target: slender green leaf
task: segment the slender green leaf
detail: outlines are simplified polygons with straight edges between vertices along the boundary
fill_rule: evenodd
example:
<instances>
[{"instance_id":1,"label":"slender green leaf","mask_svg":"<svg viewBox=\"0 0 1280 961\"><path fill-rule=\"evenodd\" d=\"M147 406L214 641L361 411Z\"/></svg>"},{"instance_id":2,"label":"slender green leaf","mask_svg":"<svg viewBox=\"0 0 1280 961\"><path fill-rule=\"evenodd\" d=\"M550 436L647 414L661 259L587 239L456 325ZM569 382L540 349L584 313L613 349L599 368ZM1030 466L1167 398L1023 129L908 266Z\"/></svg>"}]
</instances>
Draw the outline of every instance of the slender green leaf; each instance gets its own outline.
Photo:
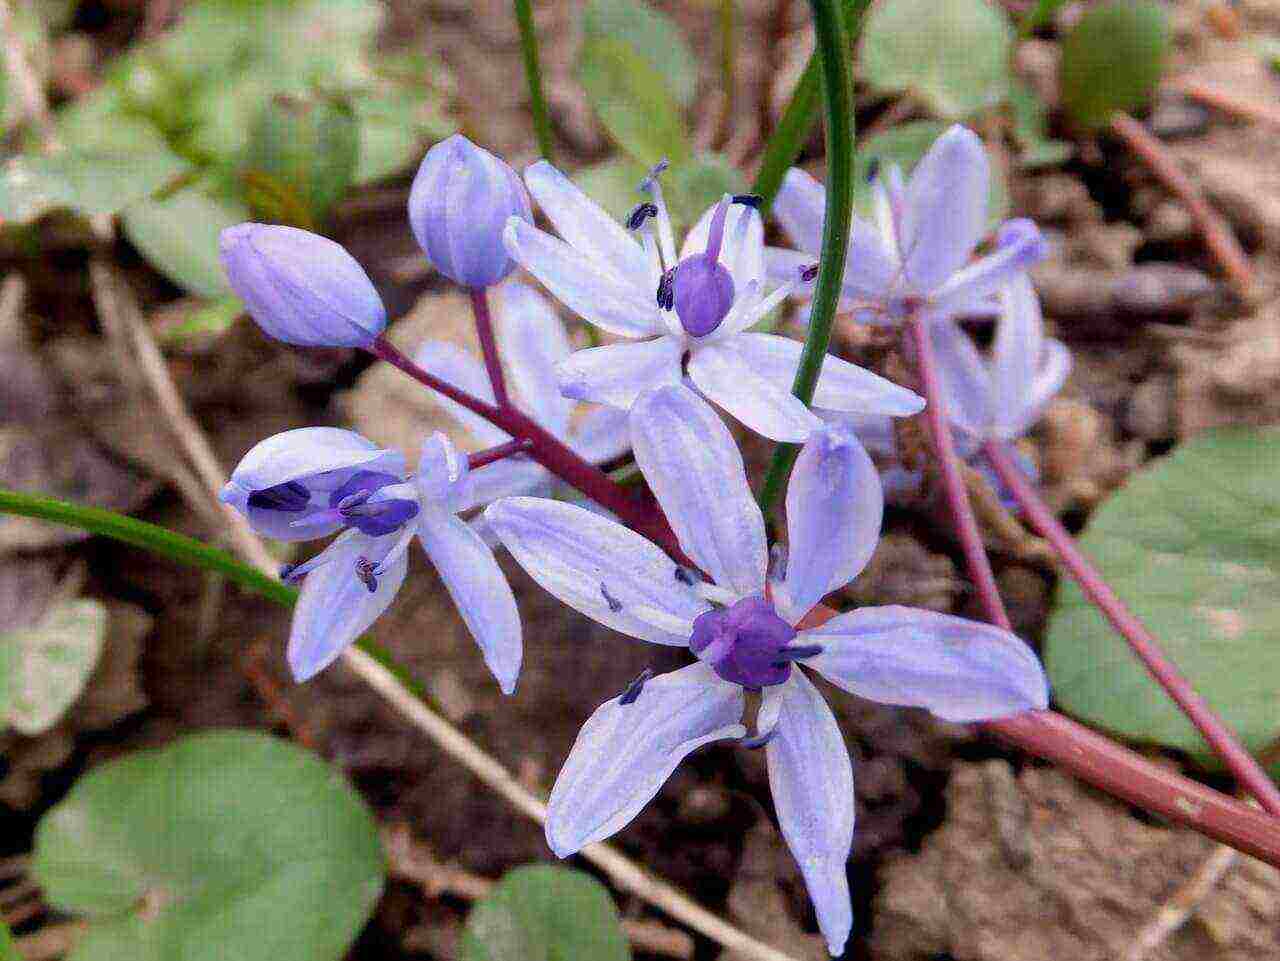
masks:
<instances>
[{"instance_id":1,"label":"slender green leaf","mask_svg":"<svg viewBox=\"0 0 1280 961\"><path fill-rule=\"evenodd\" d=\"M79 696L96 666L106 634L108 617L105 607L96 600L82 598L55 603L37 623L0 633L0 719L24 735L33 736L52 727Z\"/></svg>"},{"instance_id":2,"label":"slender green leaf","mask_svg":"<svg viewBox=\"0 0 1280 961\"><path fill-rule=\"evenodd\" d=\"M1096 512L1081 539L1081 546L1093 557L1108 582L1147 625L1173 661L1251 750L1259 751L1280 737L1280 644L1280 486L1280 430L1231 429L1211 433L1184 445L1138 474ZM1192 725L1149 676L1135 656L1072 582L1064 578L1045 644L1045 663L1061 707L1089 722L1133 739L1186 750L1208 765L1215 758Z\"/></svg>"},{"instance_id":3,"label":"slender green leaf","mask_svg":"<svg viewBox=\"0 0 1280 961\"><path fill-rule=\"evenodd\" d=\"M631 953L617 910L604 886L584 872L556 865L529 865L511 870L491 893L471 910L460 947L463 961L629 961Z\"/></svg>"},{"instance_id":4,"label":"slender green leaf","mask_svg":"<svg viewBox=\"0 0 1280 961\"><path fill-rule=\"evenodd\" d=\"M582 14L582 29L585 40L612 39L625 42L655 71L663 77L666 86L675 102L686 109L692 106L697 84L698 62L679 27L667 16L639 0L589 0Z\"/></svg>"},{"instance_id":5,"label":"slender green leaf","mask_svg":"<svg viewBox=\"0 0 1280 961\"><path fill-rule=\"evenodd\" d=\"M0 918L0 961L24 961L15 944L7 924Z\"/></svg>"},{"instance_id":6,"label":"slender green leaf","mask_svg":"<svg viewBox=\"0 0 1280 961\"><path fill-rule=\"evenodd\" d=\"M1083 127L1094 128L1107 126L1115 112L1141 109L1148 104L1164 72L1171 37L1168 13L1161 4L1144 0L1112 0L1089 8L1062 44L1061 83L1063 106L1072 120Z\"/></svg>"},{"instance_id":7,"label":"slender green leaf","mask_svg":"<svg viewBox=\"0 0 1280 961\"><path fill-rule=\"evenodd\" d=\"M189 171L189 166L170 151L162 149L147 153L75 150L47 156L25 154L14 157L0 166L0 222L29 223L53 209L66 208L86 215L113 214L131 204L148 198Z\"/></svg>"},{"instance_id":8,"label":"slender green leaf","mask_svg":"<svg viewBox=\"0 0 1280 961\"><path fill-rule=\"evenodd\" d=\"M667 89L663 77L627 43L613 38L597 38L584 43L578 65L579 77L594 110L619 147L647 166L664 158L678 165L691 156L691 146L676 103Z\"/></svg>"},{"instance_id":9,"label":"slender green leaf","mask_svg":"<svg viewBox=\"0 0 1280 961\"><path fill-rule=\"evenodd\" d=\"M122 222L124 233L153 266L179 286L194 294L211 298L225 297L233 293L223 274L219 258L218 238L222 229L250 219L248 210L230 201L217 199L197 188L189 188L163 200L149 201L132 206L123 213Z\"/></svg>"},{"instance_id":10,"label":"slender green leaf","mask_svg":"<svg viewBox=\"0 0 1280 961\"><path fill-rule=\"evenodd\" d=\"M1014 121L1013 135L1023 149L1018 159L1019 165L1025 169L1057 165L1066 161L1073 155L1074 149L1070 143L1050 139L1048 135L1048 121L1045 106L1033 90L1027 84L1016 80L1010 91L1010 105Z\"/></svg>"},{"instance_id":11,"label":"slender green leaf","mask_svg":"<svg viewBox=\"0 0 1280 961\"><path fill-rule=\"evenodd\" d=\"M32 871L51 906L89 919L89 930L70 955L70 961L208 961L311 961L341 958L371 914L383 887L385 867L374 819L358 795L322 760L289 742L255 732L229 730L190 736L159 750L143 750L100 766L76 783L67 797L43 817L36 832Z\"/></svg>"}]
</instances>

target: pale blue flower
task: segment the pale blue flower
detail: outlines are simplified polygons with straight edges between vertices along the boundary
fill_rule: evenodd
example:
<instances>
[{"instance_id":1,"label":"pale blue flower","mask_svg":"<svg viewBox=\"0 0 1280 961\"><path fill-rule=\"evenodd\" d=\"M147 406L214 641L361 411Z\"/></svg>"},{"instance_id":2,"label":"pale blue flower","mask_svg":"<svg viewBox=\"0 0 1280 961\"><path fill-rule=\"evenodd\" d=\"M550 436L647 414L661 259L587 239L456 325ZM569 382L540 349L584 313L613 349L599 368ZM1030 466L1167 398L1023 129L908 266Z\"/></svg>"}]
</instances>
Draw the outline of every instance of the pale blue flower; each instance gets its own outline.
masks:
<instances>
[{"instance_id":1,"label":"pale blue flower","mask_svg":"<svg viewBox=\"0 0 1280 961\"><path fill-rule=\"evenodd\" d=\"M534 421L590 463L601 464L616 459L631 448L625 412L608 406L579 411L581 405L559 393L556 367L572 354L566 328L546 300L528 286L511 282L496 289L495 335L512 399ZM476 505L483 505L503 496L532 493L549 494L562 488L549 471L527 457L515 456L481 467L471 474ZM414 361L423 369L490 404L495 401L485 368L475 357L450 342L428 341L417 350ZM486 419L440 394L436 401L484 447L497 447L512 438Z\"/></svg>"},{"instance_id":2,"label":"pale blue flower","mask_svg":"<svg viewBox=\"0 0 1280 961\"><path fill-rule=\"evenodd\" d=\"M458 133L430 148L414 179L408 205L410 223L416 239L436 269L454 282L471 289L486 288L503 280L516 266L503 248L502 233L507 219L513 216L530 223L532 214L529 197L516 172L502 160Z\"/></svg>"},{"instance_id":3,"label":"pale blue flower","mask_svg":"<svg viewBox=\"0 0 1280 961\"><path fill-rule=\"evenodd\" d=\"M474 505L467 461L439 432L424 443L418 474L406 477L403 455L380 448L353 432L332 428L303 428L268 437L246 453L219 497L242 513L258 533L281 540L303 540L343 531L325 550L305 563L282 570L284 580L303 583L293 619L286 659L296 679L305 681L330 664L388 608L406 577L408 547L415 534L440 576L504 693L514 693L522 657L521 626L514 596L493 555L478 534L455 515Z\"/></svg>"},{"instance_id":4,"label":"pale blue flower","mask_svg":"<svg viewBox=\"0 0 1280 961\"><path fill-rule=\"evenodd\" d=\"M1038 229L1029 220L1013 220L1002 226L996 246L989 254L970 262L987 230L987 207L990 176L988 158L980 139L971 131L957 124L937 139L904 185L900 170L894 164L879 173L873 186L875 224L853 216L840 309L853 312L859 321L882 324L898 324L917 311L925 311L931 320L991 312L990 297L1005 283L1045 256L1045 245ZM795 167L787 173L772 210L797 251L770 247L766 253L768 275L777 278L785 277L820 250L826 190L806 172Z\"/></svg>"},{"instance_id":5,"label":"pale blue flower","mask_svg":"<svg viewBox=\"0 0 1280 961\"><path fill-rule=\"evenodd\" d=\"M800 343L776 335L747 332L810 275L811 263L793 270L782 286L765 297L762 224L752 197L726 198L707 212L689 234L679 258L656 170L643 186L651 198L637 207L625 226L618 224L553 166L542 160L526 170L528 188L560 235L561 240L516 217L508 221L504 236L509 253L569 308L604 331L636 341L580 350L559 364L559 387L567 397L628 409L646 388L683 383L686 373L694 388L753 430L775 440L800 442L821 424L817 416L790 393L801 351ZM838 358L826 357L814 401L815 408L909 416L924 408L916 394Z\"/></svg>"},{"instance_id":6,"label":"pale blue flower","mask_svg":"<svg viewBox=\"0 0 1280 961\"><path fill-rule=\"evenodd\" d=\"M384 305L364 270L340 245L326 238L296 228L243 222L220 233L220 258L229 283L258 324L269 335L284 342L305 346L368 347L384 331L387 321Z\"/></svg>"},{"instance_id":7,"label":"pale blue flower","mask_svg":"<svg viewBox=\"0 0 1280 961\"><path fill-rule=\"evenodd\" d=\"M840 615L818 628L797 628L806 611L861 572L877 545L884 506L879 480L867 454L850 434L828 428L815 431L799 455L786 496L789 560L768 579L765 523L748 487L743 461L726 426L709 406L683 385L647 390L637 401L630 420L635 457L686 553L712 580L707 584L639 535L609 519L562 502L524 497L502 499L485 510L488 523L519 563L541 586L572 607L615 630L652 643L690 648L698 663L654 679L644 676L595 711L583 728L552 790L547 827L548 844L562 858L621 829L652 799L680 760L704 743L747 737L742 721L747 689L764 691L753 747L766 743L770 783L783 835L800 864L830 952L840 954L853 924L846 866L853 835L855 804L851 761L832 713L798 663L808 666L845 691L887 703L925 707L947 720L967 723L1047 706L1047 681L1032 651L1007 630L932 612L898 607L866 608Z\"/></svg>"}]
</instances>

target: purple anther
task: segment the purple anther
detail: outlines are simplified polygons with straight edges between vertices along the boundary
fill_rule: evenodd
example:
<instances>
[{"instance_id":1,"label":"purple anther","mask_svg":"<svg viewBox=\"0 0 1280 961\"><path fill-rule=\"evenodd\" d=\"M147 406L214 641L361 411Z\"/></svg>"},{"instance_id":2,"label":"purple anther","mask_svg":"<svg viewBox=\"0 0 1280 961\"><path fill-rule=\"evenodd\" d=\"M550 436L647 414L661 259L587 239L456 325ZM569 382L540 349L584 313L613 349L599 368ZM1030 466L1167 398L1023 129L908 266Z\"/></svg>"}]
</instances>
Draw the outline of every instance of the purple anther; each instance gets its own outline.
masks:
<instances>
[{"instance_id":1,"label":"purple anther","mask_svg":"<svg viewBox=\"0 0 1280 961\"><path fill-rule=\"evenodd\" d=\"M656 294L658 306L665 310L673 310L674 302L674 293L673 284L675 273L675 267L661 274Z\"/></svg>"},{"instance_id":2,"label":"purple anther","mask_svg":"<svg viewBox=\"0 0 1280 961\"><path fill-rule=\"evenodd\" d=\"M626 228L633 231L640 229L648 219L658 217L658 209L656 204L646 201L639 204L631 211L626 220Z\"/></svg>"},{"instance_id":3,"label":"purple anther","mask_svg":"<svg viewBox=\"0 0 1280 961\"><path fill-rule=\"evenodd\" d=\"M620 695L618 699L620 705L628 705L633 703L640 697L645 683L654 676L654 671L650 668L646 668L634 679L630 682Z\"/></svg>"},{"instance_id":4,"label":"purple anther","mask_svg":"<svg viewBox=\"0 0 1280 961\"><path fill-rule=\"evenodd\" d=\"M304 484L298 481L291 481L251 493L247 500L248 507L296 513L304 511L308 507L310 500L310 493Z\"/></svg>"},{"instance_id":5,"label":"purple anther","mask_svg":"<svg viewBox=\"0 0 1280 961\"><path fill-rule=\"evenodd\" d=\"M355 573L370 593L375 593L378 587L377 578L379 571L376 565L364 557L359 557L355 565Z\"/></svg>"},{"instance_id":6,"label":"purple anther","mask_svg":"<svg viewBox=\"0 0 1280 961\"><path fill-rule=\"evenodd\" d=\"M618 613L622 611L623 607L622 603L611 594L603 581L600 585L600 591L611 612Z\"/></svg>"}]
</instances>

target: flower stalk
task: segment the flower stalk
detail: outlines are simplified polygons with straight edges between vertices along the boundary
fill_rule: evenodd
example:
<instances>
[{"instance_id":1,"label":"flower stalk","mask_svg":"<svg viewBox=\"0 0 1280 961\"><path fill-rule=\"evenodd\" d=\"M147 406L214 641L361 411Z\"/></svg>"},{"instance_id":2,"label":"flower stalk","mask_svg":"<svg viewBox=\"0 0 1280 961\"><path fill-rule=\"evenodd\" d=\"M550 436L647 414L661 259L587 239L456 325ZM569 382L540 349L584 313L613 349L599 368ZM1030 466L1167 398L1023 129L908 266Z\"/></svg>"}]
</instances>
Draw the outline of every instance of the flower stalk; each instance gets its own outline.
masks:
<instances>
[{"instance_id":1,"label":"flower stalk","mask_svg":"<svg viewBox=\"0 0 1280 961\"><path fill-rule=\"evenodd\" d=\"M1041 498L1031 481L1015 466L1007 449L1001 444L989 442L982 448L986 458L1017 501L1030 525L1048 541L1083 592L1125 640L1153 677L1193 724L1230 770L1241 787L1253 795L1261 806L1271 814L1280 816L1280 791L1214 710L1209 706L1161 649L1156 639L1114 591Z\"/></svg>"},{"instance_id":2,"label":"flower stalk","mask_svg":"<svg viewBox=\"0 0 1280 961\"><path fill-rule=\"evenodd\" d=\"M531 113L541 156L549 161L553 156L553 141L547 104L544 93L531 0L514 0L513 4L519 28L522 54L527 84L529 89Z\"/></svg>"},{"instance_id":3,"label":"flower stalk","mask_svg":"<svg viewBox=\"0 0 1280 961\"><path fill-rule=\"evenodd\" d=\"M487 374L499 409L509 409L511 405L498 352L486 288L471 288L469 292L478 337Z\"/></svg>"}]
</instances>

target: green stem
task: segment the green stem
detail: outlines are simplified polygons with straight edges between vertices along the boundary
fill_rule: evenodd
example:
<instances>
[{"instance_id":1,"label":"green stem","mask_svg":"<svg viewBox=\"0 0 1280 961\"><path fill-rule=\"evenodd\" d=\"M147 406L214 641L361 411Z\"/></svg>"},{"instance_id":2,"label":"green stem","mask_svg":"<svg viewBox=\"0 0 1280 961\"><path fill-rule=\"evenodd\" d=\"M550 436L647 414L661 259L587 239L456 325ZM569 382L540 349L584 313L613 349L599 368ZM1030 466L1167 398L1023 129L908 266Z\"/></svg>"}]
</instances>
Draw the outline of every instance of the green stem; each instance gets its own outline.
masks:
<instances>
[{"instance_id":1,"label":"green stem","mask_svg":"<svg viewBox=\"0 0 1280 961\"><path fill-rule=\"evenodd\" d=\"M762 213L766 214L780 188L784 175L799 155L816 121L822 86L822 70L819 51L815 50L808 63L777 126L765 147L752 191L763 198ZM872 0L842 0L843 15L849 43L853 42L860 33L865 13Z\"/></svg>"},{"instance_id":2,"label":"green stem","mask_svg":"<svg viewBox=\"0 0 1280 961\"><path fill-rule=\"evenodd\" d=\"M227 552L181 534L104 509L80 505L45 496L0 489L0 513L29 517L80 529L138 547L188 566L219 573L246 590L282 606L293 607L299 591L242 562ZM396 677L414 696L431 704L424 688L401 667L383 647L367 639L362 639L356 644Z\"/></svg>"},{"instance_id":3,"label":"green stem","mask_svg":"<svg viewBox=\"0 0 1280 961\"><path fill-rule=\"evenodd\" d=\"M529 89L532 116L542 158L553 160L553 142L548 110L543 87L531 0L514 0L514 7L519 27L526 78Z\"/></svg>"},{"instance_id":4,"label":"green stem","mask_svg":"<svg viewBox=\"0 0 1280 961\"><path fill-rule=\"evenodd\" d=\"M807 405L811 403L827 350L841 290L852 218L854 129L850 49L836 0L811 0L825 105L827 184L820 266L813 298L809 328L791 392ZM785 443L776 449L759 498L763 514L769 516L794 463L799 448Z\"/></svg>"},{"instance_id":5,"label":"green stem","mask_svg":"<svg viewBox=\"0 0 1280 961\"><path fill-rule=\"evenodd\" d=\"M736 0L721 0L719 21L721 45L721 81L726 103L725 115L728 120L727 128L731 130L735 103L736 49L735 10Z\"/></svg>"}]
</instances>

